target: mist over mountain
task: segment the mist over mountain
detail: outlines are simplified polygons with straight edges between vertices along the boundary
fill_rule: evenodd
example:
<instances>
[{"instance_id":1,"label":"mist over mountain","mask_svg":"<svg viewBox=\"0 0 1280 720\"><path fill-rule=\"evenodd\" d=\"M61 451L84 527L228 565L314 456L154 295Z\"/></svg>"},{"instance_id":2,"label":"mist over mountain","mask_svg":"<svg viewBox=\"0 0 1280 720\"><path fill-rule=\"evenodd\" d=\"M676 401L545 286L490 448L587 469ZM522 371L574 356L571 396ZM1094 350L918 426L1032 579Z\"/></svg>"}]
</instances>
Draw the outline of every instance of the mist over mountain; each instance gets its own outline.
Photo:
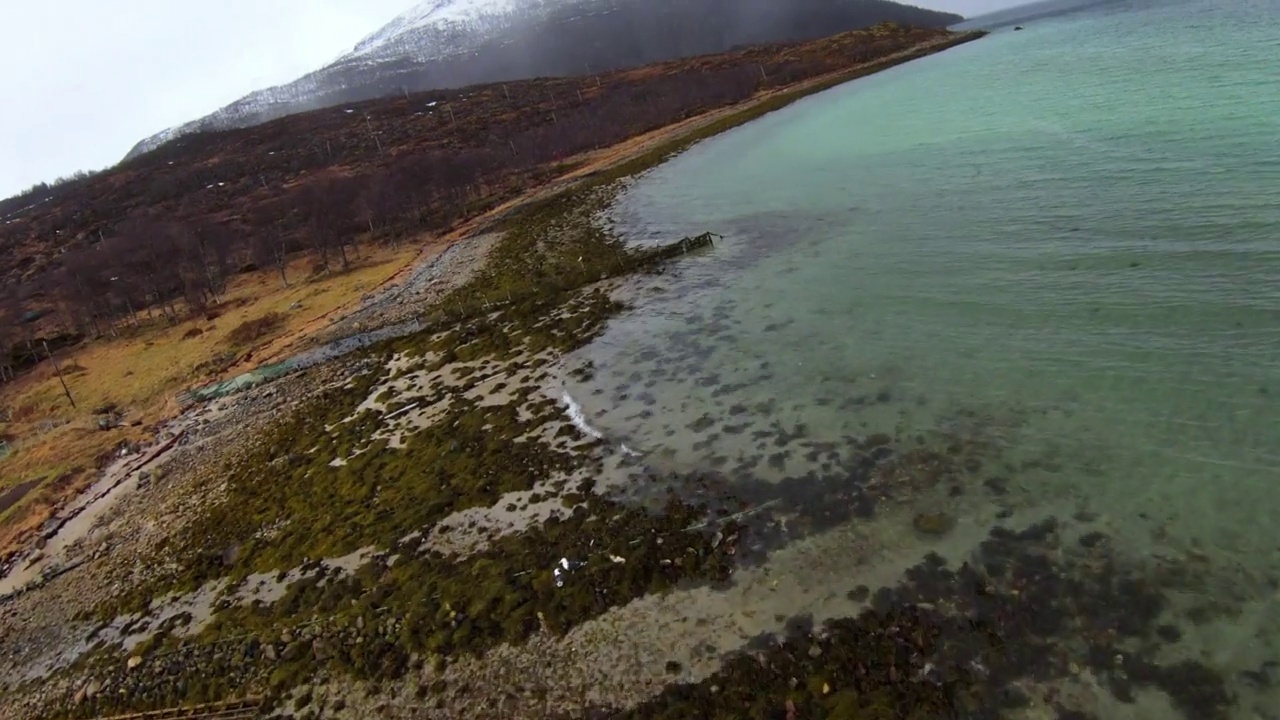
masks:
<instances>
[{"instance_id":1,"label":"mist over mountain","mask_svg":"<svg viewBox=\"0 0 1280 720\"><path fill-rule=\"evenodd\" d=\"M525 78L587 74L693 55L722 52L741 45L814 39L887 21L923 27L945 27L964 20L961 16L880 0L563 0L427 0L409 9L328 65L287 84L256 91L207 116L151 136L133 147L128 159L184 134L249 126L294 113L395 94Z\"/></svg>"},{"instance_id":2,"label":"mist over mountain","mask_svg":"<svg viewBox=\"0 0 1280 720\"><path fill-rule=\"evenodd\" d=\"M958 30L983 29L994 30L1040 20L1044 20L1114 5L1123 5L1127 0L1042 0L1000 10L966 19L954 27Z\"/></svg>"}]
</instances>

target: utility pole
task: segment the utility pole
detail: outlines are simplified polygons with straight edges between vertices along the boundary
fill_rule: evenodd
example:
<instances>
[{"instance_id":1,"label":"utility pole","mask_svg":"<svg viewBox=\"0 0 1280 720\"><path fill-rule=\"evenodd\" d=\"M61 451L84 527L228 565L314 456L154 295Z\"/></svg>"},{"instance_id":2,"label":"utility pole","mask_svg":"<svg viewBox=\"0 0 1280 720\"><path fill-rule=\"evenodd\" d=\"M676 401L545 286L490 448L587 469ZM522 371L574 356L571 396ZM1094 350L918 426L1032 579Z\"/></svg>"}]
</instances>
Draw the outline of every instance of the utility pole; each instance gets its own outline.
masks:
<instances>
[{"instance_id":1,"label":"utility pole","mask_svg":"<svg viewBox=\"0 0 1280 720\"><path fill-rule=\"evenodd\" d=\"M47 357L52 363L63 390L67 397L73 409L77 409L74 399L67 385L56 360L54 359L46 341L41 341L46 352Z\"/></svg>"}]
</instances>

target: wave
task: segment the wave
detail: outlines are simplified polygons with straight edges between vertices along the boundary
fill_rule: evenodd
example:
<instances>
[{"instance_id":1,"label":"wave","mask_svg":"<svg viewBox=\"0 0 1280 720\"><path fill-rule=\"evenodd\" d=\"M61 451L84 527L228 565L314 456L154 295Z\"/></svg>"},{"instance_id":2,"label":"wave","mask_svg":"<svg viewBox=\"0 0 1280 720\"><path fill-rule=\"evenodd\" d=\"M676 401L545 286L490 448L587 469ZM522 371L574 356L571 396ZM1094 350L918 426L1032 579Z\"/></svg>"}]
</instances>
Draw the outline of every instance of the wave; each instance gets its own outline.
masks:
<instances>
[{"instance_id":1,"label":"wave","mask_svg":"<svg viewBox=\"0 0 1280 720\"><path fill-rule=\"evenodd\" d=\"M566 411L573 425L582 433L597 440L610 441L603 433L588 422L581 407L568 392L564 390L561 397L561 401L566 407ZM630 448L624 443L618 443L620 449L625 455L638 456L642 454Z\"/></svg>"}]
</instances>

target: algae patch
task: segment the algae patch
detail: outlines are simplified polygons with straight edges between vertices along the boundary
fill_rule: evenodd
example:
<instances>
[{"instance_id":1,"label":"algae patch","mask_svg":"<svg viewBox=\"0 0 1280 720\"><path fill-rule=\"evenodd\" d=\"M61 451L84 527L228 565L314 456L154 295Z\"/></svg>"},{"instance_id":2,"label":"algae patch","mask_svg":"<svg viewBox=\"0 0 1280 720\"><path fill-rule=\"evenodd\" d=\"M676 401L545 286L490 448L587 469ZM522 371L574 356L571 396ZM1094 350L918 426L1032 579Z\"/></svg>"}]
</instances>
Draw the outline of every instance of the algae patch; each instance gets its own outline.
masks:
<instances>
[{"instance_id":1,"label":"algae patch","mask_svg":"<svg viewBox=\"0 0 1280 720\"><path fill-rule=\"evenodd\" d=\"M688 718L826 718L847 720L915 718L1000 718L1031 703L1034 690L1062 717L1091 717L1080 710L1057 704L1056 685L1071 682L1085 667L1121 702L1133 702L1135 692L1163 692L1187 720L1224 719L1233 701L1222 675L1200 662L1188 660L1166 663L1157 660L1167 639L1160 620L1170 615L1169 596L1183 588L1181 579L1096 548L1067 548L1059 541L1057 520L1050 518L1019 531L995 527L972 561L952 570L942 558L931 554L908 572L900 585L875 592L871 607L857 616L834 620L817 629L804 618L793 619L789 637L734 656L721 671L699 683L672 686L650 701L617 717L638 720Z\"/></svg>"}]
</instances>

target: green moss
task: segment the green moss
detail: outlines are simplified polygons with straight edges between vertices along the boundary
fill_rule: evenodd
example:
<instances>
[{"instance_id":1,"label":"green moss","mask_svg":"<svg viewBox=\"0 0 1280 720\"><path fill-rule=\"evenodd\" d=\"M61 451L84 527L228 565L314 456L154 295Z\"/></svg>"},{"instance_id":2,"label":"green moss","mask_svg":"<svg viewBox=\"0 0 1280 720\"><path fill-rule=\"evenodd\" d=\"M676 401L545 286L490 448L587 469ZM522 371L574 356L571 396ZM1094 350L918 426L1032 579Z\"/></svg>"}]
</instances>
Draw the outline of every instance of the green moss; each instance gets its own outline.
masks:
<instances>
[{"instance_id":1,"label":"green moss","mask_svg":"<svg viewBox=\"0 0 1280 720\"><path fill-rule=\"evenodd\" d=\"M924 512L916 515L913 519L913 528L918 532L925 535L938 536L945 535L955 527L955 520L950 514L943 512Z\"/></svg>"},{"instance_id":2,"label":"green moss","mask_svg":"<svg viewBox=\"0 0 1280 720\"><path fill-rule=\"evenodd\" d=\"M252 666L248 688L279 698L324 668L371 680L402 678L415 654L438 666L459 655L480 653L500 643L518 643L543 628L555 634L647 593L664 591L689 580L722 581L729 577L732 559L724 545L714 546L710 534L683 530L705 518L706 509L671 500L660 514L594 497L565 520L554 520L516 536L500 538L490 548L465 561L397 545L395 563L379 558L346 577L317 574L294 582L280 600L270 605L233 606L218 613L194 641L159 635L139 652L183 659L156 678L151 700L112 698L73 710L73 716L170 706L229 692L226 668L211 663L208 655L182 655L227 642L275 642L280 650L277 662ZM115 653L100 653L86 669L101 676L124 675ZM570 574L564 587L556 587L551 569L562 556L587 562ZM282 628L294 628L295 638L318 618L317 639L278 642ZM611 562L608 555L625 556L626 563ZM725 531L742 532L735 525Z\"/></svg>"}]
</instances>

